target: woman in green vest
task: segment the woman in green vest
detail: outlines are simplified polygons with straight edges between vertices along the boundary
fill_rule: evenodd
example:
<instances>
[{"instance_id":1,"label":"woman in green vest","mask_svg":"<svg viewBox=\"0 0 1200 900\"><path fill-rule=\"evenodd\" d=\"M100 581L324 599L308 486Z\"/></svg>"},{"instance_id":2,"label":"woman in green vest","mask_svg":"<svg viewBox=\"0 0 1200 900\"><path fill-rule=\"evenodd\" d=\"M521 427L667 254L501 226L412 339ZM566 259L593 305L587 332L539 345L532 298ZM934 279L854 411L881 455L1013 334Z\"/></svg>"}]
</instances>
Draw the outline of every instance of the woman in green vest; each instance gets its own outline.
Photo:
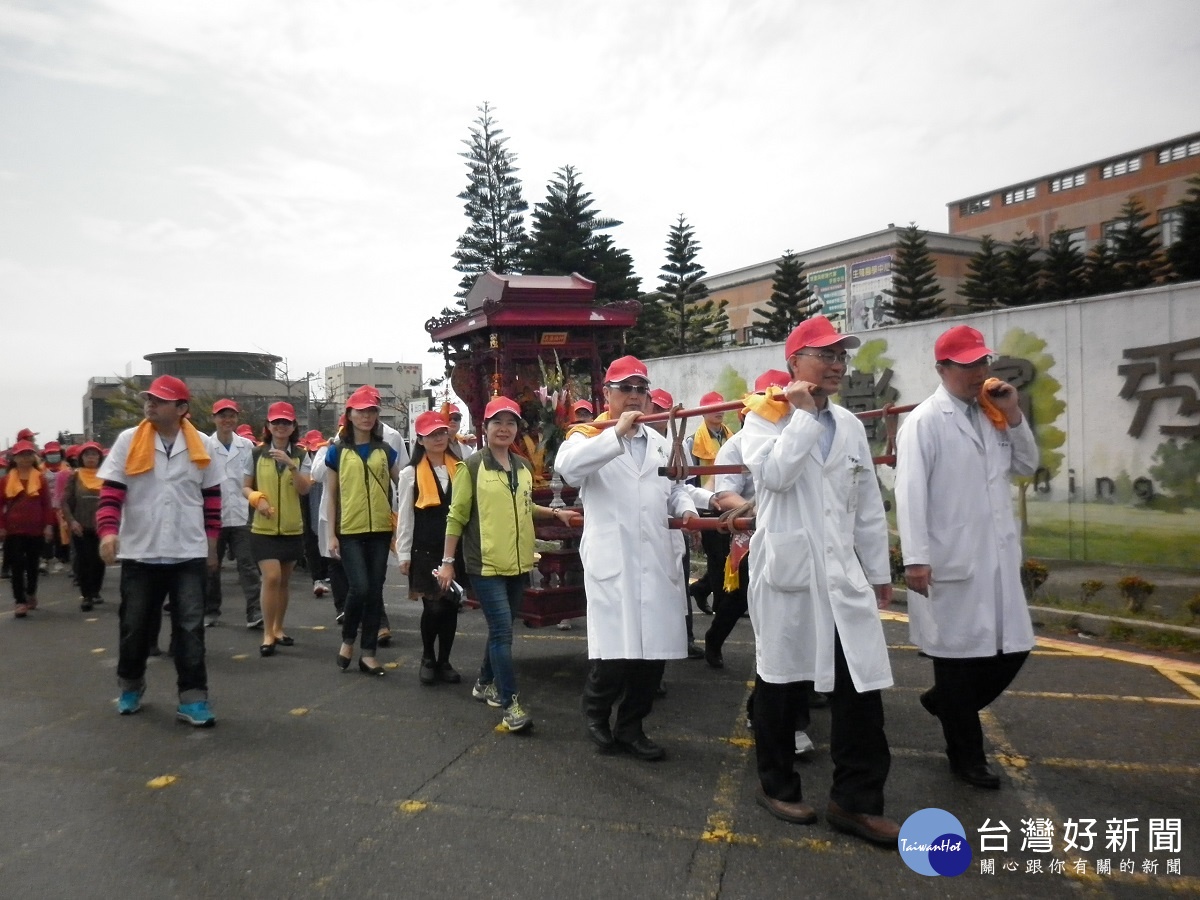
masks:
<instances>
[{"instance_id":1,"label":"woman in green vest","mask_svg":"<svg viewBox=\"0 0 1200 900\"><path fill-rule=\"evenodd\" d=\"M379 677L386 673L375 657L383 606L383 589L393 531L393 489L399 473L398 453L383 440L383 429L379 420L380 398L376 387L364 386L348 397L345 423L327 452L324 488L330 510L328 550L330 557L341 561L348 584L342 627L342 642L336 663L344 672L352 658L355 639L360 641L359 671Z\"/></svg>"},{"instance_id":2,"label":"woman in green vest","mask_svg":"<svg viewBox=\"0 0 1200 900\"><path fill-rule=\"evenodd\" d=\"M303 522L300 498L308 493L312 481L299 471L304 451L297 446L299 430L294 409L290 403L278 402L269 406L267 423L261 441L249 459L244 491L254 512L251 530L251 552L260 569L262 584L263 643L260 647L260 655L266 657L274 654L277 645L292 646L295 641L284 632L284 621L289 601L289 581L294 566L303 555Z\"/></svg>"}]
</instances>

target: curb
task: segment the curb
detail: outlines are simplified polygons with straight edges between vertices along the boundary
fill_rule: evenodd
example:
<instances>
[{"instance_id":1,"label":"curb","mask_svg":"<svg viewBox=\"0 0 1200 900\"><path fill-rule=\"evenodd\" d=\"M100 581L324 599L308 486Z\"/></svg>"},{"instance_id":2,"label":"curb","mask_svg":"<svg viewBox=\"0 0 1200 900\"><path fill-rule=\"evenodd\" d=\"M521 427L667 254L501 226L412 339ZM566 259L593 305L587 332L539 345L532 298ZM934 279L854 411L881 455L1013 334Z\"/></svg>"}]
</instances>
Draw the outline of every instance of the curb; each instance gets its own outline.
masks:
<instances>
[{"instance_id":1,"label":"curb","mask_svg":"<svg viewBox=\"0 0 1200 900\"><path fill-rule=\"evenodd\" d=\"M1043 620L1080 627L1086 624L1100 633L1104 632L1107 626L1115 625L1132 629L1141 629L1175 634L1200 640L1200 628L1106 615L1097 613L1083 612L1030 605L1029 611Z\"/></svg>"}]
</instances>

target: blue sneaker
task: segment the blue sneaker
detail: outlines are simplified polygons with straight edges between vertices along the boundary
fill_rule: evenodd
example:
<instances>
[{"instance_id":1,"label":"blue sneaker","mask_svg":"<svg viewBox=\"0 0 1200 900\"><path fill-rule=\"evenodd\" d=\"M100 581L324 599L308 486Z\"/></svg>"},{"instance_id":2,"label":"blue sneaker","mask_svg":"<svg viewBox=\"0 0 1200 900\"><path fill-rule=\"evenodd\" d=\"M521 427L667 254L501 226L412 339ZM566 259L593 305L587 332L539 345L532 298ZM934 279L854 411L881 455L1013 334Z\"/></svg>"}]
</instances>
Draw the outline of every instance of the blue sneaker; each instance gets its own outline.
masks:
<instances>
[{"instance_id":1,"label":"blue sneaker","mask_svg":"<svg viewBox=\"0 0 1200 900\"><path fill-rule=\"evenodd\" d=\"M130 715L138 712L141 707L142 690L133 690L131 691L123 691L118 699L117 710L120 715Z\"/></svg>"},{"instance_id":2,"label":"blue sneaker","mask_svg":"<svg viewBox=\"0 0 1200 900\"><path fill-rule=\"evenodd\" d=\"M179 704L177 711L177 719L197 727L211 727L215 725L215 717L211 711L207 699L191 703Z\"/></svg>"}]
</instances>

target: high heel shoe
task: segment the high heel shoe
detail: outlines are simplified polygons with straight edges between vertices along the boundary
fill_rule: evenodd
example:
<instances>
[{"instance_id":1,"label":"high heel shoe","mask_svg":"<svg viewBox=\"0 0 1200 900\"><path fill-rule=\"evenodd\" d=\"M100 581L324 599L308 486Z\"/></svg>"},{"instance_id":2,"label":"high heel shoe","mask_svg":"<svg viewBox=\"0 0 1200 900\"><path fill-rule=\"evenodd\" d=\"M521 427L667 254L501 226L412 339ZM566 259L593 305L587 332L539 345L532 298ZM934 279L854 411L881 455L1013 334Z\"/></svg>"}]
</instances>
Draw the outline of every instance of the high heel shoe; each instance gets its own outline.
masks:
<instances>
[{"instance_id":1,"label":"high heel shoe","mask_svg":"<svg viewBox=\"0 0 1200 900\"><path fill-rule=\"evenodd\" d=\"M274 643L261 645L259 649L261 658L262 657L274 656L276 647Z\"/></svg>"},{"instance_id":2,"label":"high heel shoe","mask_svg":"<svg viewBox=\"0 0 1200 900\"><path fill-rule=\"evenodd\" d=\"M347 670L352 658L343 656L339 652L337 655L337 666L343 671Z\"/></svg>"},{"instance_id":3,"label":"high heel shoe","mask_svg":"<svg viewBox=\"0 0 1200 900\"><path fill-rule=\"evenodd\" d=\"M360 658L358 665L360 672L370 675L377 676L384 676L386 673L383 665L369 666Z\"/></svg>"}]
</instances>

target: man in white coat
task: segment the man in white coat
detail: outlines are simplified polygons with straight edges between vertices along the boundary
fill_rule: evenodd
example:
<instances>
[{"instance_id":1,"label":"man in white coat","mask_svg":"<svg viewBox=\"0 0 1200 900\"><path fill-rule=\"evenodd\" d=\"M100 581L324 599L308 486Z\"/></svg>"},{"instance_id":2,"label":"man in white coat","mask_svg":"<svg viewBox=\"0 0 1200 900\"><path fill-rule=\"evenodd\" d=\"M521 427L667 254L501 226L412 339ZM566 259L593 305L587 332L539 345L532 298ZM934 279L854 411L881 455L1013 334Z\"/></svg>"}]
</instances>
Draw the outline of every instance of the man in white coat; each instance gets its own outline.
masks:
<instances>
[{"instance_id":1,"label":"man in white coat","mask_svg":"<svg viewBox=\"0 0 1200 900\"><path fill-rule=\"evenodd\" d=\"M645 735L642 722L649 713L667 661L687 656L685 583L677 546L668 527L668 516L693 517L697 512L685 486L658 475L658 468L667 464L669 444L665 438L637 421L649 408L649 379L645 364L630 355L614 361L606 372L603 394L617 426L595 433L582 426L571 434L558 451L554 466L564 481L579 488L586 518L580 549L588 607L588 650L591 663L582 701L589 735L602 753L618 749L644 760L662 759L666 751ZM624 692L614 724L610 724L612 708Z\"/></svg>"},{"instance_id":2,"label":"man in white coat","mask_svg":"<svg viewBox=\"0 0 1200 900\"><path fill-rule=\"evenodd\" d=\"M898 433L896 487L897 513L909 598L911 640L934 662L934 687L921 696L922 706L941 721L952 771L961 779L980 788L997 789L1000 777L987 765L979 713L1008 687L1034 645L1032 625L1020 578L1022 544L1012 508L1010 475L1030 476L1037 470L1039 455L1034 437L1018 406L1018 392L1008 383L991 387L989 401L998 412L995 424L979 407L980 392L989 375L989 351L980 332L962 324L946 331L935 343L935 359L942 386L907 416Z\"/></svg>"},{"instance_id":3,"label":"man in white coat","mask_svg":"<svg viewBox=\"0 0 1200 900\"><path fill-rule=\"evenodd\" d=\"M795 770L794 726L806 697L806 681L830 697L831 727L830 752L835 768L825 817L833 827L885 846L896 847L900 826L883 815L883 788L891 764L880 691L894 683L878 611L892 601L885 513L864 428L852 413L829 402L846 372L847 349L859 346L858 338L838 333L823 315L802 322L787 338L785 352L791 383L779 393L747 398L749 408L741 439L743 454L757 492L756 530L750 546L749 608L755 635L757 672L753 718L759 779L757 802L778 819L806 825L818 820L815 809L802 801L801 780Z\"/></svg>"}]
</instances>

